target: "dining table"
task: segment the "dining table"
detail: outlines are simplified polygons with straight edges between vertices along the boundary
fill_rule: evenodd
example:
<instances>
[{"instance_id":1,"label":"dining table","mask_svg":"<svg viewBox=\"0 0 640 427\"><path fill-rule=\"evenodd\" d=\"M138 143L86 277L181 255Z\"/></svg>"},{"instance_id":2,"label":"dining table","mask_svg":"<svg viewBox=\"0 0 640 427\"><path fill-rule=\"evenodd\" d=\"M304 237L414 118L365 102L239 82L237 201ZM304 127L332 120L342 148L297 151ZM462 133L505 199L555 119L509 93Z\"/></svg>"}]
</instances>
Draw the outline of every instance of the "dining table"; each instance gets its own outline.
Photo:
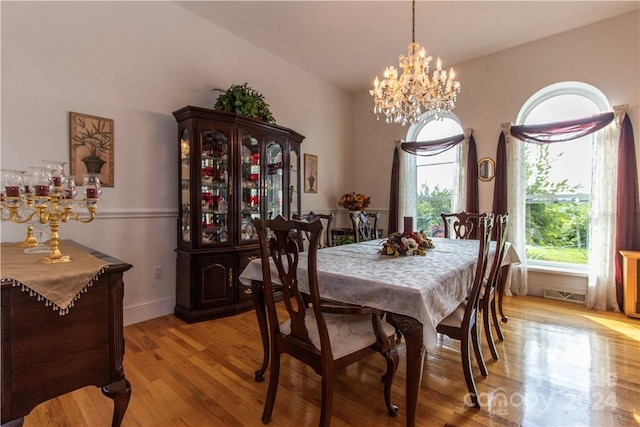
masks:
<instances>
[{"instance_id":1,"label":"dining table","mask_svg":"<svg viewBox=\"0 0 640 427\"><path fill-rule=\"evenodd\" d=\"M434 348L437 343L437 325L454 310L467 296L473 280L475 267L477 262L479 241L442 238L431 238L434 248L427 250L424 256L387 256L380 252L386 239L380 239L319 249L317 255L317 271L320 295L324 299L376 308L385 311L386 320L400 331L405 340L406 354L406 426L415 427L417 406L426 350ZM263 345L264 354L263 365L255 374L256 381L262 381L269 359L269 341L262 280L261 259L251 260L239 277L241 284L251 287ZM301 252L297 275L301 292L308 291L307 252ZM509 244L501 265L507 266L520 260ZM496 242L491 242L489 257L491 266ZM277 270L272 267L272 282L278 284Z\"/></svg>"}]
</instances>

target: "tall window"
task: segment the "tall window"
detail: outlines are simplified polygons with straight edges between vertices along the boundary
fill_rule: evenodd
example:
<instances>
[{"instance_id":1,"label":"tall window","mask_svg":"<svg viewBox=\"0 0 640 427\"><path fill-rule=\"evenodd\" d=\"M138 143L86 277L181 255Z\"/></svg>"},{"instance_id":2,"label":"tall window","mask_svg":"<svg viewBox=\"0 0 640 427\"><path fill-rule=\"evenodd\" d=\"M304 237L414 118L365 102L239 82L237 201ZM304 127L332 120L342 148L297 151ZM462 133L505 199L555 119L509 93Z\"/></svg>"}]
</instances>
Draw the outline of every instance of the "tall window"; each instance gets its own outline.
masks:
<instances>
[{"instance_id":1,"label":"tall window","mask_svg":"<svg viewBox=\"0 0 640 427\"><path fill-rule=\"evenodd\" d=\"M579 267L588 265L589 215L591 199L592 163L592 143L594 136L590 135L580 139L550 144L525 143L526 183L526 256L530 265L567 266ZM528 101L520 115L518 124L542 124L589 116L607 110L602 107L600 93L590 86L575 82L569 82L551 86L535 95Z\"/></svg>"},{"instance_id":2,"label":"tall window","mask_svg":"<svg viewBox=\"0 0 640 427\"><path fill-rule=\"evenodd\" d=\"M457 190L456 173L458 169L460 144L457 146L442 153L432 156L416 156L416 229L423 230L433 237L442 235L442 222L440 212L450 212L453 208L453 200ZM454 114L450 114L440 120L435 120L431 117L423 119L415 128L409 129L407 140L414 141L432 141L463 133L463 129Z\"/></svg>"}]
</instances>

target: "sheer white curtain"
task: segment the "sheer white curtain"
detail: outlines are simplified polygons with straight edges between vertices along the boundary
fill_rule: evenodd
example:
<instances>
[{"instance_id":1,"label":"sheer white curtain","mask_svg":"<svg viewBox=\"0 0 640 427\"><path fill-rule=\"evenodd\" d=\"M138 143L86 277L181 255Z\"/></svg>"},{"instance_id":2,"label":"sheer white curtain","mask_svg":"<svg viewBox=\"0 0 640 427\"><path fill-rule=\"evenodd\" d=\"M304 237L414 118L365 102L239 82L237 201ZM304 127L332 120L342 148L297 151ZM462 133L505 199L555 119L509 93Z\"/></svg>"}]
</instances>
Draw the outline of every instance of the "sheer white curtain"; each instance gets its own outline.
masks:
<instances>
[{"instance_id":1,"label":"sheer white curtain","mask_svg":"<svg viewBox=\"0 0 640 427\"><path fill-rule=\"evenodd\" d=\"M615 223L616 211L618 142L620 133L618 115L623 116L627 112L615 107L616 119L607 126L594 134L592 145L592 183L589 228L590 233L588 253L589 265L588 274L587 307L596 309L620 311L616 300L615 277Z\"/></svg>"},{"instance_id":2,"label":"sheer white curtain","mask_svg":"<svg viewBox=\"0 0 640 427\"><path fill-rule=\"evenodd\" d=\"M455 168L454 179L454 188L452 200L452 212L460 212L466 210L467 188L467 169L469 146L469 139L474 130L470 128L465 128L464 133L465 139L454 148L456 151L456 163L459 167Z\"/></svg>"},{"instance_id":3,"label":"sheer white curtain","mask_svg":"<svg viewBox=\"0 0 640 427\"><path fill-rule=\"evenodd\" d=\"M510 271L511 279L510 292L516 295L526 295L528 291L528 281L526 251L526 187L524 142L512 137L510 133L510 123L502 123L502 130L505 136L507 151L507 208L509 213L508 234L508 240L513 246L520 259L520 264L512 265Z\"/></svg>"},{"instance_id":4,"label":"sheer white curtain","mask_svg":"<svg viewBox=\"0 0 640 427\"><path fill-rule=\"evenodd\" d=\"M403 151L400 145L402 141L398 141L397 146L399 154L399 162L400 166L399 179L399 208L397 229L402 231L404 226L403 222L404 216L410 216L414 218L417 216L417 206L416 201L417 191L416 156Z\"/></svg>"}]
</instances>

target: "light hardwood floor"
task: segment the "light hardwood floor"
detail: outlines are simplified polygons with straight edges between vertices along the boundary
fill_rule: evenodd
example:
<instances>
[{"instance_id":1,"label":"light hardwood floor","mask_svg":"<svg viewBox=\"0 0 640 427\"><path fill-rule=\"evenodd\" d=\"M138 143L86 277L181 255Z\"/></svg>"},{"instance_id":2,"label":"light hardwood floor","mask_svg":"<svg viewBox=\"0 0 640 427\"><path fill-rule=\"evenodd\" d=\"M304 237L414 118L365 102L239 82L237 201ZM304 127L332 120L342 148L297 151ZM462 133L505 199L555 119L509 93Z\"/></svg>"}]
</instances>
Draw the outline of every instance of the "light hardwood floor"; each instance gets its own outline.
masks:
<instances>
[{"instance_id":1,"label":"light hardwood floor","mask_svg":"<svg viewBox=\"0 0 640 427\"><path fill-rule=\"evenodd\" d=\"M427 352L417 415L419 426L640 426L640 322L618 313L589 310L578 304L531 297L506 297L505 309L510 321L504 326L506 340L498 345L500 360L492 362L487 346L484 350L490 375L484 379L475 369L477 383L483 406L480 410L464 407L466 388L462 372L458 342L440 336L437 348ZM262 357L255 313L250 312L236 316L189 325L170 315L126 327L125 373L132 385L131 401L123 422L123 426L259 426L268 380L257 384L252 377ZM406 373L403 347L400 346L401 363L394 383L393 400L400 408L398 418L389 418L385 409L380 378L385 368L383 358L376 354L340 373L334 393L333 426L405 426L404 393ZM317 375L293 359L285 357L271 426L317 426L319 414L320 383ZM95 387L87 387L38 405L25 420L25 426L109 426L112 414L112 402Z\"/></svg>"}]
</instances>

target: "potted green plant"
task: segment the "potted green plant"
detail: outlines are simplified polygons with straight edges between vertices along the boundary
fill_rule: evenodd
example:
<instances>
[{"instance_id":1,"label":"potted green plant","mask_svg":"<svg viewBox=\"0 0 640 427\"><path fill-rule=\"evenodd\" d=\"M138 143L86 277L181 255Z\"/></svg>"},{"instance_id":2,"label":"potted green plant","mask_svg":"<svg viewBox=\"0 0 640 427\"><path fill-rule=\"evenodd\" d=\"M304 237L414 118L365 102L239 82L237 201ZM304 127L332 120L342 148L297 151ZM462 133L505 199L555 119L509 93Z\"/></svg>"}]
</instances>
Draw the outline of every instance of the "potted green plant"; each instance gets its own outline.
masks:
<instances>
[{"instance_id":1,"label":"potted green plant","mask_svg":"<svg viewBox=\"0 0 640 427\"><path fill-rule=\"evenodd\" d=\"M232 112L244 116L260 119L269 123L275 123L275 119L269 109L269 105L266 102L263 95L251 87L246 82L241 85L233 85L227 89L216 88L212 90L221 92L216 101L214 109L227 112Z\"/></svg>"}]
</instances>

